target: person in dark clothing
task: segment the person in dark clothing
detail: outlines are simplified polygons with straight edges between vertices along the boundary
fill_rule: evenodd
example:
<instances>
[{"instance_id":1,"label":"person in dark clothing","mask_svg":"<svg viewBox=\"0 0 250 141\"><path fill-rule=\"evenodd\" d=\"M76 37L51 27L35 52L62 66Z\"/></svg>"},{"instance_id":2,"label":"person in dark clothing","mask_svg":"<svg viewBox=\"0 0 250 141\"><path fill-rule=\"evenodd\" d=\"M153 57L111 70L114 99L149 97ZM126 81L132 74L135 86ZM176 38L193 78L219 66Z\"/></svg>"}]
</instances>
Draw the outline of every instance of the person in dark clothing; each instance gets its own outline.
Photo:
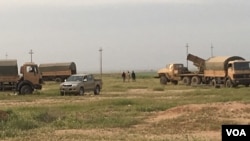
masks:
<instances>
[{"instance_id":1,"label":"person in dark clothing","mask_svg":"<svg viewBox=\"0 0 250 141\"><path fill-rule=\"evenodd\" d=\"M134 71L132 71L131 76L133 81L136 81L136 76Z\"/></svg>"},{"instance_id":2,"label":"person in dark clothing","mask_svg":"<svg viewBox=\"0 0 250 141\"><path fill-rule=\"evenodd\" d=\"M124 81L125 83L126 77L126 75L124 71L122 74L123 83Z\"/></svg>"}]
</instances>

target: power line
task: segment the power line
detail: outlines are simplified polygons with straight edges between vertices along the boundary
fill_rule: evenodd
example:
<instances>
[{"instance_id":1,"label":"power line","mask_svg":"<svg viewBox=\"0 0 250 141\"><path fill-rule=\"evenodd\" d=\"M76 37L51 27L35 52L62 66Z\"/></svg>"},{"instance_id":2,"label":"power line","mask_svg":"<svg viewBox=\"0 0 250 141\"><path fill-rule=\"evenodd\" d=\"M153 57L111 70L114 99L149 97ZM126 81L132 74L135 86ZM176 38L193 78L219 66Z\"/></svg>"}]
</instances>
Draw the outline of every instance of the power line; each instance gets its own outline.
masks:
<instances>
[{"instance_id":1,"label":"power line","mask_svg":"<svg viewBox=\"0 0 250 141\"><path fill-rule=\"evenodd\" d=\"M102 80L102 53L103 49L101 48L99 49L100 55L100 76Z\"/></svg>"},{"instance_id":2,"label":"power line","mask_svg":"<svg viewBox=\"0 0 250 141\"><path fill-rule=\"evenodd\" d=\"M213 57L213 48L214 48L212 44L211 45L211 57Z\"/></svg>"}]
</instances>

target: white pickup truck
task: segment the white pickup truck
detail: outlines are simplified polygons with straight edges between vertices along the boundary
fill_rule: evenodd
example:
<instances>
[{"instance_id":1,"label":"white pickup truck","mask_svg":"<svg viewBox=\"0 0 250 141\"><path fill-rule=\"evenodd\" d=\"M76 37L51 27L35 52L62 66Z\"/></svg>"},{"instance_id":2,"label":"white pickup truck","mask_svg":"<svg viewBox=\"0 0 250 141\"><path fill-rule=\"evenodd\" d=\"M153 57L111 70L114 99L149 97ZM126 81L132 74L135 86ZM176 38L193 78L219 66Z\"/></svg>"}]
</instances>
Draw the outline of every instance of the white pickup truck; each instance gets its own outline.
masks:
<instances>
[{"instance_id":1,"label":"white pickup truck","mask_svg":"<svg viewBox=\"0 0 250 141\"><path fill-rule=\"evenodd\" d=\"M71 94L80 95L84 95L85 92L88 92L93 91L95 95L98 95L100 92L102 88L102 80L100 79L95 79L93 75L91 74L75 74L73 75L72 75L65 80L65 82L61 83L60 86L60 94L62 95Z\"/></svg>"}]
</instances>

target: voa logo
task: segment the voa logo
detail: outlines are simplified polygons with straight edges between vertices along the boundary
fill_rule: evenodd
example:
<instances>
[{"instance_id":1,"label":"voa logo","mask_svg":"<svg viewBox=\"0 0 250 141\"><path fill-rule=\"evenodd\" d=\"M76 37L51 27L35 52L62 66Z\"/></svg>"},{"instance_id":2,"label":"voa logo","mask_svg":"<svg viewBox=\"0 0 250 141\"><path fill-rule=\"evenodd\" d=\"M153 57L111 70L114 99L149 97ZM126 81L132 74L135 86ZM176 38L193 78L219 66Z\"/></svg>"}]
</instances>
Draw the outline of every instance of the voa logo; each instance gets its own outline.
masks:
<instances>
[{"instance_id":1,"label":"voa logo","mask_svg":"<svg viewBox=\"0 0 250 141\"><path fill-rule=\"evenodd\" d=\"M239 129L241 130L237 129L226 129L226 132L228 136L237 136L235 137L242 136L246 136L246 133L244 129Z\"/></svg>"}]
</instances>

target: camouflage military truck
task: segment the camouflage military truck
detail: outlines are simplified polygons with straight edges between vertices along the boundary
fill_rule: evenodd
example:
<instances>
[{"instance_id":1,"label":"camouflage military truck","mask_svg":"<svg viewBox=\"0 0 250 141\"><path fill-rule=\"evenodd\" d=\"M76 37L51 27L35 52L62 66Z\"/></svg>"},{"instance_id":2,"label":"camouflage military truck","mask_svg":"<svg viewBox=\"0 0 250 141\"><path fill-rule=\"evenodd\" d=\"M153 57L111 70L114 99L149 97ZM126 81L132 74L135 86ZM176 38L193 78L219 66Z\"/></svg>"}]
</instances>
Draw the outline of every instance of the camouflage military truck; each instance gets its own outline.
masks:
<instances>
[{"instance_id":1,"label":"camouflage military truck","mask_svg":"<svg viewBox=\"0 0 250 141\"><path fill-rule=\"evenodd\" d=\"M166 68L161 69L157 72L160 79L160 83L163 84L167 84L167 82L171 82L174 84L178 84L179 81L183 81L182 82L187 85L190 85L209 84L215 87L222 85L226 87L237 87L235 86L242 85L249 86L250 82L250 61L247 61L243 58L239 56L218 56L209 58L205 60L197 56L188 53L187 60L192 61L194 65L198 68L198 71L193 72L189 71L183 64L176 63L178 64L171 64Z\"/></svg>"},{"instance_id":2,"label":"camouflage military truck","mask_svg":"<svg viewBox=\"0 0 250 141\"><path fill-rule=\"evenodd\" d=\"M76 68L76 64L73 62L63 62L61 63L48 63L40 64L39 66L40 72L41 70L43 80L46 81L52 81L61 82L63 81L73 74L75 74L77 73Z\"/></svg>"},{"instance_id":3,"label":"camouflage military truck","mask_svg":"<svg viewBox=\"0 0 250 141\"><path fill-rule=\"evenodd\" d=\"M20 70L21 76L19 76L18 71L18 69L17 60L0 60L0 90L4 91L7 90L12 90L19 93L20 94L31 94L36 89L41 89L42 87L42 79L37 65L33 63L26 63L21 66Z\"/></svg>"}]
</instances>

